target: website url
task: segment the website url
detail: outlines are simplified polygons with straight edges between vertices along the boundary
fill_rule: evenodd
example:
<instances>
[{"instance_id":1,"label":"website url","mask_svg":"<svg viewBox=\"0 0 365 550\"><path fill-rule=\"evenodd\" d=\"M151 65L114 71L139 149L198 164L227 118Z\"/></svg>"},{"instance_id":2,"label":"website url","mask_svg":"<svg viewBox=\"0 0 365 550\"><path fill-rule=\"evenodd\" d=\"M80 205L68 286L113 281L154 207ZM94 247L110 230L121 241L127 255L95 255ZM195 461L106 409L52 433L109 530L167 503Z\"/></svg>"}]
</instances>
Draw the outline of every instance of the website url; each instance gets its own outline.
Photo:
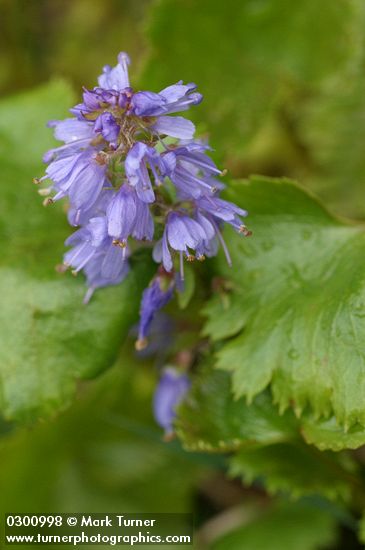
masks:
<instances>
[{"instance_id":1,"label":"website url","mask_svg":"<svg viewBox=\"0 0 365 550\"><path fill-rule=\"evenodd\" d=\"M78 535L46 535L38 533L37 535L5 535L6 544L60 544L71 544L74 546L81 544L104 544L112 546L119 545L125 545L127 544L131 546L141 544L188 544L192 543L192 538L187 535L167 535L165 538L158 535L151 535L140 533L133 535L101 535L103 534L90 535L82 532Z\"/></svg>"}]
</instances>

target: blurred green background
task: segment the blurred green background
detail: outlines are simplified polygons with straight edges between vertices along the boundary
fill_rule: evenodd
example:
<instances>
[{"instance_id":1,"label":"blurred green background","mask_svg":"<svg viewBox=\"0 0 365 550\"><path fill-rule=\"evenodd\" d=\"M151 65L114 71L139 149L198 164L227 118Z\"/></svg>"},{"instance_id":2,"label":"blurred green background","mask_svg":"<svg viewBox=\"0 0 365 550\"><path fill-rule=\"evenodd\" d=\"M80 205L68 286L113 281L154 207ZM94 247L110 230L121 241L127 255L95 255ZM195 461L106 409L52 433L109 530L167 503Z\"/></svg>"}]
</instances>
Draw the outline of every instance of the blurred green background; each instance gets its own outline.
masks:
<instances>
[{"instance_id":1,"label":"blurred green background","mask_svg":"<svg viewBox=\"0 0 365 550\"><path fill-rule=\"evenodd\" d=\"M365 94L364 63L365 3L361 0L304 0L299 3L288 0L44 0L0 0L0 87L2 96L22 92L55 78L64 78L79 95L83 86L93 87L104 63L114 64L118 52L125 49L132 58L131 77L133 86L156 91L180 79L196 82L205 101L191 113L201 135L209 137L217 161L234 177L244 177L253 173L294 178L315 192L339 215L364 220L365 203L362 199L365 174ZM186 453L178 442L164 443L151 415L151 399L157 376L154 362L137 362L128 342L113 368L95 382L80 386L77 400L68 411L49 421L23 429L4 423L0 449L0 511L88 511L103 512L194 511L202 540L209 544L232 526L249 523L261 514L269 498L259 489L246 489L237 481L224 478L225 458ZM296 536L307 528L296 521L295 512L290 524L297 527L284 548L309 550L318 547L317 542ZM267 541L247 543L247 550L274 548L276 522L266 521ZM346 537L346 549L359 547L345 526L341 537ZM332 535L323 537L325 547L342 548L343 541L335 543ZM216 548L241 548L242 539L229 541ZM318 533L329 531L326 517L317 525ZM309 512L308 522L315 521Z\"/></svg>"}]
</instances>

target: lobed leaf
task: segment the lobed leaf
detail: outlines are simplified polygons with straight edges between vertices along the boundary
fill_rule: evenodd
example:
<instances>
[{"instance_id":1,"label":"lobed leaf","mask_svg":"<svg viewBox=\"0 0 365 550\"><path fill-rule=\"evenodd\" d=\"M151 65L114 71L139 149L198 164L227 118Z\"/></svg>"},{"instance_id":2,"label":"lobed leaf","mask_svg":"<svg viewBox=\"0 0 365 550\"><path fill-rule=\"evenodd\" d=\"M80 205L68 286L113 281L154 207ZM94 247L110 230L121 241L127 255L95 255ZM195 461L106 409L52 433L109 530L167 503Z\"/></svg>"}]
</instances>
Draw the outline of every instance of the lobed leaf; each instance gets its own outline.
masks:
<instances>
[{"instance_id":1,"label":"lobed leaf","mask_svg":"<svg viewBox=\"0 0 365 550\"><path fill-rule=\"evenodd\" d=\"M273 403L268 392L260 393L249 406L243 398L233 400L229 374L205 364L195 376L192 389L178 410L176 425L177 432L185 448L191 451L204 451L225 453L235 451L230 460L230 475L243 478L246 483L261 482L270 493L286 492L295 498L312 495L320 495L332 500L349 500L353 490L362 484L361 479L357 477L354 462L345 453L321 452L315 447L326 448L323 439L318 436L312 442L315 446L308 444L308 426L312 426L312 431L318 430L317 424L312 418L296 419L291 410L280 415ZM337 450L348 446L349 440L345 436L337 438Z\"/></svg>"},{"instance_id":2,"label":"lobed leaf","mask_svg":"<svg viewBox=\"0 0 365 550\"><path fill-rule=\"evenodd\" d=\"M264 393L258 396L249 407L243 398L234 401L231 391L230 378L227 373L217 371L205 366L194 378L193 388L180 408L176 424L177 432L187 450L202 451L225 452L260 443L266 444L286 441L297 437L295 419L289 412L283 416L279 416L268 394Z\"/></svg>"},{"instance_id":3,"label":"lobed leaf","mask_svg":"<svg viewBox=\"0 0 365 550\"><path fill-rule=\"evenodd\" d=\"M215 297L206 309L208 320L204 333L215 339L232 335L231 311L235 318L234 333L241 328L239 333L222 346L217 355L219 367L232 373L234 394L237 398L244 395L250 400L270 385L275 402L283 410L291 405L299 416L307 406L317 417L334 415L338 423L347 429L354 424L365 425L365 403L363 397L365 389L365 342L362 336L365 332L365 284L364 269L365 235L363 227L346 223L334 218L309 194L291 181L254 177L250 181L233 183L227 195L229 199L250 210L249 225L253 232L251 239L243 238L228 229L225 234L233 258L233 269L229 269L221 255L217 265L218 274L231 280L233 288L226 301ZM221 326L217 330L217 318Z\"/></svg>"},{"instance_id":4,"label":"lobed leaf","mask_svg":"<svg viewBox=\"0 0 365 550\"><path fill-rule=\"evenodd\" d=\"M303 436L307 443L314 445L321 450L328 450L339 451L345 449L357 449L365 444L365 432L363 426L355 425L346 430L339 426L334 417L328 419L316 420L311 417L305 417L302 421L301 431Z\"/></svg>"},{"instance_id":5,"label":"lobed leaf","mask_svg":"<svg viewBox=\"0 0 365 550\"><path fill-rule=\"evenodd\" d=\"M230 470L231 475L242 478L245 482L250 484L256 481L261 481L269 493L285 492L296 498L303 496L320 495L330 500L338 500L349 501L351 494L351 471L353 464L347 461L345 457L319 451L313 447L300 442L293 442L272 444L243 449L232 458Z\"/></svg>"}]
</instances>

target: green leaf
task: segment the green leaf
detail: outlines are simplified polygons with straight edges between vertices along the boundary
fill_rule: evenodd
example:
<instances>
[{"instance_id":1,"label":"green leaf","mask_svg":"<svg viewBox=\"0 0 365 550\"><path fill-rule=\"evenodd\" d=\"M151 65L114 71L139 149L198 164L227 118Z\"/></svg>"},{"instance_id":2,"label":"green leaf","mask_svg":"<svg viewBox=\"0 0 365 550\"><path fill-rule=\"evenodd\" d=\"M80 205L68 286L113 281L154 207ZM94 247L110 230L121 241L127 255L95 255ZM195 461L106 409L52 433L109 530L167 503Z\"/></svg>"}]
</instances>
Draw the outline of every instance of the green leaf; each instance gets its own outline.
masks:
<instances>
[{"instance_id":1,"label":"green leaf","mask_svg":"<svg viewBox=\"0 0 365 550\"><path fill-rule=\"evenodd\" d=\"M272 550L317 550L321 548L330 547L336 540L336 529L334 520L326 511L298 503L299 504L284 504L278 505L271 509L265 514L260 516L250 523L228 533L212 545L212 550L240 550L244 549L255 550L262 550L268 548Z\"/></svg>"},{"instance_id":2,"label":"green leaf","mask_svg":"<svg viewBox=\"0 0 365 550\"><path fill-rule=\"evenodd\" d=\"M245 482L250 484L257 480L261 481L269 493L285 492L295 498L319 494L331 500L341 499L345 501L350 499L351 492L352 474L351 470L353 465L345 456L322 452L301 442L271 444L260 447L243 449L232 458L230 473L236 477L242 477Z\"/></svg>"},{"instance_id":3,"label":"green leaf","mask_svg":"<svg viewBox=\"0 0 365 550\"><path fill-rule=\"evenodd\" d=\"M346 454L322 453L314 447L305 443L302 436L302 422L295 418L290 410L281 415L273 404L268 392L260 393L249 406L242 397L234 401L231 389L231 382L228 373L214 369L206 363L195 376L192 389L178 410L176 425L177 432L185 448L190 451L227 452L237 451L231 460L231 475L243 478L244 482L251 484L258 479L270 493L285 492L296 498L301 496L318 494L333 500L337 499L348 500L354 485L362 484L354 473L354 463Z\"/></svg>"},{"instance_id":4,"label":"green leaf","mask_svg":"<svg viewBox=\"0 0 365 550\"><path fill-rule=\"evenodd\" d=\"M144 368L125 348L122 357L113 368L86 387L80 396L65 413L45 422L38 423L31 429L21 427L0 438L0 490L3 497L0 501L0 514L5 514L6 510L29 511L42 513L55 511L62 512L98 512L103 509L114 513L124 509L135 513L148 509L157 512L188 512L191 505L191 492L204 471L202 465L173 444L168 445L162 441L161 432L155 424L152 414L151 402L156 382L156 373L150 368Z\"/></svg>"},{"instance_id":5,"label":"green leaf","mask_svg":"<svg viewBox=\"0 0 365 550\"><path fill-rule=\"evenodd\" d=\"M365 444L365 431L362 426L356 425L345 431L336 421L334 417L329 419L321 420L305 417L302 421L301 433L308 444L312 444L321 450L328 450L339 451L345 449L356 449Z\"/></svg>"},{"instance_id":6,"label":"green leaf","mask_svg":"<svg viewBox=\"0 0 365 550\"><path fill-rule=\"evenodd\" d=\"M67 85L54 83L37 90L0 103L0 138L3 145L0 163L2 178L2 198L0 208L0 234L3 245L0 263L0 290L2 298L0 317L0 408L7 419L25 420L46 416L69 405L79 380L94 377L113 363L123 338L136 318L141 291L150 276L148 265L141 257L123 285L99 291L86 308L82 303L85 284L82 276L76 280L68 274L59 276L53 267L61 261L64 249L63 242L70 232L62 206L43 208L36 188L32 183L32 177L42 173L41 154L54 143L50 131L45 126L47 119L65 116L73 101Z\"/></svg>"},{"instance_id":7,"label":"green leaf","mask_svg":"<svg viewBox=\"0 0 365 550\"><path fill-rule=\"evenodd\" d=\"M299 416L308 405L316 416L328 416L334 414L338 422L347 428L357 423L365 427L365 402L363 398L365 390L365 347L363 335L365 331L365 235L363 227L344 223L331 216L317 201L298 186L288 181L254 177L248 182L235 182L226 197L249 210L248 225L254 231L251 238L243 238L229 229L224 233L233 258L233 268L229 270L221 254L217 264L219 275L231 279L233 287L229 301L235 304L234 316L240 315L240 322L234 325L244 327L242 331L223 346L218 353L218 367L232 372L234 393L238 397L245 395L249 400L270 385L274 399L282 411L291 404ZM225 328L216 329L217 315L222 326L228 325L227 336L231 333L230 307L219 305L215 297L211 306L207 308L208 322L205 332L213 338L221 338Z\"/></svg>"},{"instance_id":8,"label":"green leaf","mask_svg":"<svg viewBox=\"0 0 365 550\"><path fill-rule=\"evenodd\" d=\"M336 2L326 0L319 5L315 0L302 0L300 11L291 0L261 1L248 0L240 1L200 0L199 2L180 0L173 2L163 0L153 5L149 33L152 46L141 81L142 86L157 90L181 79L196 82L205 99L199 109L196 120L204 121L212 137L212 143L231 155L235 153L242 159L242 147L262 124L269 112L281 105L285 105L296 87L312 90L317 83L329 77L347 62L352 53L359 21L357 15L358 0L340 0Z\"/></svg>"},{"instance_id":9,"label":"green leaf","mask_svg":"<svg viewBox=\"0 0 365 550\"><path fill-rule=\"evenodd\" d=\"M270 443L279 442L298 437L296 430L296 421L290 413L279 416L268 394L260 394L249 407L243 399L234 400L231 391L231 384L229 374L214 370L206 366L194 378L193 388L180 408L176 425L177 431L186 449L200 451L227 452L245 446L251 446L257 443Z\"/></svg>"}]
</instances>

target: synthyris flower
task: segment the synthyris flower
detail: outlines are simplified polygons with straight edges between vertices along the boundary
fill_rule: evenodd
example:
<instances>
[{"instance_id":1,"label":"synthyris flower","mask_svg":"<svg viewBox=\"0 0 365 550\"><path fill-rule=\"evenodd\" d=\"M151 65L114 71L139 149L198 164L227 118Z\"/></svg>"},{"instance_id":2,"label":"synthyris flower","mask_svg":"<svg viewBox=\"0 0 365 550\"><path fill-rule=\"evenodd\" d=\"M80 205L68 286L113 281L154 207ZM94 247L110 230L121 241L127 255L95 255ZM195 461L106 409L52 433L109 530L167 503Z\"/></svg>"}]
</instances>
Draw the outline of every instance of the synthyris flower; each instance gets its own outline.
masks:
<instances>
[{"instance_id":1,"label":"synthyris flower","mask_svg":"<svg viewBox=\"0 0 365 550\"><path fill-rule=\"evenodd\" d=\"M129 268L126 259L128 254L127 249L114 246L112 238L108 235L107 228L107 219L105 217L91 218L86 226L81 228L72 235L66 240L65 245L73 247L64 255L64 265L73 268L73 273L77 274L82 268L86 275L89 288L85 298L85 303L89 300L95 289L100 287L118 284L124 279L128 272Z\"/></svg>"},{"instance_id":2,"label":"synthyris flower","mask_svg":"<svg viewBox=\"0 0 365 550\"><path fill-rule=\"evenodd\" d=\"M131 148L126 156L125 163L125 171L129 184L135 187L137 194L142 201L149 203L153 203L155 200L155 196L148 168L149 167L153 175L156 182L160 183L160 178L157 171L161 162L158 152L152 147L140 142L136 142Z\"/></svg>"},{"instance_id":3,"label":"synthyris flower","mask_svg":"<svg viewBox=\"0 0 365 550\"><path fill-rule=\"evenodd\" d=\"M205 145L195 142L191 142L166 153L163 157L166 168L166 173L177 188L181 197L196 199L206 193L211 195L224 188L224 185L213 176L221 176L223 172L218 169L213 161L204 152L208 147Z\"/></svg>"},{"instance_id":4,"label":"synthyris flower","mask_svg":"<svg viewBox=\"0 0 365 550\"><path fill-rule=\"evenodd\" d=\"M95 122L94 129L95 133L100 133L105 140L111 143L116 143L120 132L120 127L117 123L116 120L112 114L108 112L104 112L97 118Z\"/></svg>"},{"instance_id":5,"label":"synthyris flower","mask_svg":"<svg viewBox=\"0 0 365 550\"><path fill-rule=\"evenodd\" d=\"M154 395L154 412L155 418L158 423L165 431L165 437L170 437L173 433L173 422L176 416L176 407L180 404L190 387L190 381L187 375L178 371L171 367L169 367L164 369Z\"/></svg>"},{"instance_id":6,"label":"synthyris flower","mask_svg":"<svg viewBox=\"0 0 365 550\"><path fill-rule=\"evenodd\" d=\"M139 240L145 239L152 240L154 229L154 225L152 216L147 204L141 200L136 192L135 188L126 183L121 186L121 187L112 197L106 210L108 234L114 238L119 244L126 245L128 237L132 235Z\"/></svg>"},{"instance_id":7,"label":"synthyris flower","mask_svg":"<svg viewBox=\"0 0 365 550\"><path fill-rule=\"evenodd\" d=\"M55 137L65 143L43 155L47 165L45 177L35 179L36 184L50 179L50 187L41 190L41 195L48 195L45 205L66 197L69 201L68 219L71 225L80 227L65 243L71 248L64 256L65 267L71 267L74 273L84 271L89 289L84 301L89 300L95 289L120 283L128 273L128 257L136 247L136 243L151 247L154 260L161 265L156 276L143 294L138 346L145 343L151 321L155 313L170 300L175 289L181 288L184 277L184 262L215 255L221 245L230 264L229 252L222 236L222 228L226 222L242 235L250 234L242 220L248 213L218 196L224 186L219 179L224 174L208 155L210 148L206 143L194 139L195 128L192 122L176 114L200 103L202 99L194 83L184 84L180 81L157 92L134 90L130 84L128 72L130 61L127 54L120 52L116 67L105 66L94 89L84 89L82 101L70 110L73 116L62 121L50 121L49 126L53 128Z\"/></svg>"},{"instance_id":8,"label":"synthyris flower","mask_svg":"<svg viewBox=\"0 0 365 550\"><path fill-rule=\"evenodd\" d=\"M166 220L166 224L162 240L155 245L154 252L154 259L159 262L162 262L166 271L172 271L173 263L171 249L180 253L180 270L181 278L184 279L183 266L183 259L184 255L190 262L195 258L190 253L189 249L194 250L203 242L209 238L203 226L195 220L182 212L176 211L168 214Z\"/></svg>"},{"instance_id":9,"label":"synthyris flower","mask_svg":"<svg viewBox=\"0 0 365 550\"><path fill-rule=\"evenodd\" d=\"M161 269L160 273L153 279L148 287L144 290L141 303L139 328L138 333L138 339L135 347L140 350L147 346L147 337L150 326L155 314L171 300L175 285L175 280Z\"/></svg>"}]
</instances>

